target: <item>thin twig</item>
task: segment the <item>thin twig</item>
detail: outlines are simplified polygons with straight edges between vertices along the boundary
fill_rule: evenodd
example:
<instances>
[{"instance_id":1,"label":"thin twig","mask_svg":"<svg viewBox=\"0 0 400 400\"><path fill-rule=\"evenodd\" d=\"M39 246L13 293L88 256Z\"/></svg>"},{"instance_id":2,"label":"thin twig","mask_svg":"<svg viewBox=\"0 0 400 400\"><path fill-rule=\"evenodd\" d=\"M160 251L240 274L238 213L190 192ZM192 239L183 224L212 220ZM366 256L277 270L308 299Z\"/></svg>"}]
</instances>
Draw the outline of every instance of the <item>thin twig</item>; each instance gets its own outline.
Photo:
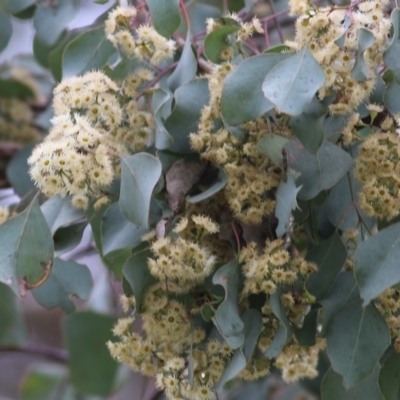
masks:
<instances>
[{"instance_id":1,"label":"thin twig","mask_svg":"<svg viewBox=\"0 0 400 400\"><path fill-rule=\"evenodd\" d=\"M0 348L0 352L15 352L34 355L43 357L48 358L61 363L67 363L68 361L67 351L65 350L55 348L51 347L36 345L28 345L24 347L5 346Z\"/></svg>"},{"instance_id":2,"label":"thin twig","mask_svg":"<svg viewBox=\"0 0 400 400\"><path fill-rule=\"evenodd\" d=\"M273 0L269 0L269 5L270 3L271 10L273 14L272 15L274 16L273 20L277 31L280 39L280 40L282 44L284 40L282 31L280 25L276 16L275 9L273 2Z\"/></svg>"}]
</instances>

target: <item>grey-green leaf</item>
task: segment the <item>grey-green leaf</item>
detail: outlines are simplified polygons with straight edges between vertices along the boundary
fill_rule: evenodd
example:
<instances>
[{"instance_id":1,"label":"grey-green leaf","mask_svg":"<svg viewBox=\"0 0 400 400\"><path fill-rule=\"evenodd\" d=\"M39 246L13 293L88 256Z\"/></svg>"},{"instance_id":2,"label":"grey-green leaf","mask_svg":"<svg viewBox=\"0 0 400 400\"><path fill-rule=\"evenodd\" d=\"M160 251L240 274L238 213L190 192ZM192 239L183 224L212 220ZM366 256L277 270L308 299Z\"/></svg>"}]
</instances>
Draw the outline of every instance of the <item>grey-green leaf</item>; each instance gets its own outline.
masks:
<instances>
[{"instance_id":1,"label":"grey-green leaf","mask_svg":"<svg viewBox=\"0 0 400 400\"><path fill-rule=\"evenodd\" d=\"M129 221L136 225L144 228L148 228L148 222L151 196L154 188L161 176L162 168L160 161L152 155L145 153L139 153L134 155L121 157L121 165L122 169L121 176L121 190L119 203L122 215Z\"/></svg>"},{"instance_id":2,"label":"grey-green leaf","mask_svg":"<svg viewBox=\"0 0 400 400\"><path fill-rule=\"evenodd\" d=\"M81 34L73 40L69 42L64 51L62 61L62 72L63 78L79 75L94 69L100 69L107 64L108 59L116 52L116 50L111 42L106 39L103 25L92 29L88 30Z\"/></svg>"},{"instance_id":3,"label":"grey-green leaf","mask_svg":"<svg viewBox=\"0 0 400 400\"><path fill-rule=\"evenodd\" d=\"M168 132L172 137L174 141L169 150L176 153L190 153L191 149L189 141L189 134L197 131L198 122L200 117L202 108L208 103L209 97L208 80L204 78L193 80L184 85L180 86L175 92L174 96L175 100L175 107L170 115L165 122L164 125Z\"/></svg>"},{"instance_id":4,"label":"grey-green leaf","mask_svg":"<svg viewBox=\"0 0 400 400\"><path fill-rule=\"evenodd\" d=\"M345 388L342 383L342 376L330 368L323 379L321 389L322 400L363 400L367 399L382 400L390 400L383 397L378 384L378 378L380 370L380 366L378 362L373 371L369 376L356 386L350 389Z\"/></svg>"},{"instance_id":5,"label":"grey-green leaf","mask_svg":"<svg viewBox=\"0 0 400 400\"><path fill-rule=\"evenodd\" d=\"M216 386L216 390L221 390L225 383L237 376L245 367L248 361L252 355L258 340L258 338L263 328L261 316L259 312L253 309L248 309L243 313L242 318L244 325L244 341L243 348L237 349L231 360L222 374L221 377Z\"/></svg>"},{"instance_id":6,"label":"grey-green leaf","mask_svg":"<svg viewBox=\"0 0 400 400\"><path fill-rule=\"evenodd\" d=\"M69 225L72 223L82 219L84 219L85 215L83 211L72 206L71 202L69 197L62 198L59 196L55 196L50 198L41 206L41 210L50 228L52 235L56 232L58 228Z\"/></svg>"},{"instance_id":7,"label":"grey-green leaf","mask_svg":"<svg viewBox=\"0 0 400 400\"><path fill-rule=\"evenodd\" d=\"M272 311L279 321L279 324L274 337L270 345L266 351L265 354L266 357L271 358L277 357L281 352L286 343L290 341L292 337L292 330L284 308L280 301L281 292L279 288L270 296L270 306Z\"/></svg>"},{"instance_id":8,"label":"grey-green leaf","mask_svg":"<svg viewBox=\"0 0 400 400\"><path fill-rule=\"evenodd\" d=\"M303 185L297 197L303 200L310 200L323 190L326 190L332 187L344 176L353 165L353 161L350 155L335 145L325 139L315 155L309 153L298 139L290 141L285 147L288 161L288 166L292 169L300 173L296 181L297 186Z\"/></svg>"},{"instance_id":9,"label":"grey-green leaf","mask_svg":"<svg viewBox=\"0 0 400 400\"><path fill-rule=\"evenodd\" d=\"M214 323L223 337L232 349L236 349L242 346L244 341L244 324L239 315L238 310L238 297L239 273L239 267L238 263L235 259L217 270L212 279L213 284L223 286L225 293L225 298L219 306L213 319Z\"/></svg>"},{"instance_id":10,"label":"grey-green leaf","mask_svg":"<svg viewBox=\"0 0 400 400\"><path fill-rule=\"evenodd\" d=\"M194 79L196 74L197 68L197 60L193 52L191 42L191 36L188 32L186 39L183 49L182 53L177 66L173 72L169 77L167 81L168 85L172 92L173 92L179 87L185 84Z\"/></svg>"},{"instance_id":11,"label":"grey-green leaf","mask_svg":"<svg viewBox=\"0 0 400 400\"><path fill-rule=\"evenodd\" d=\"M90 272L86 266L72 261L66 261L56 258L50 275L44 284L32 290L32 293L37 302L43 306L50 309L59 306L69 313L75 310L75 306L70 297L75 296L83 300L88 300L93 286L93 280Z\"/></svg>"},{"instance_id":12,"label":"grey-green leaf","mask_svg":"<svg viewBox=\"0 0 400 400\"><path fill-rule=\"evenodd\" d=\"M26 333L25 320L24 320L21 308L21 302L17 300L12 290L7 285L0 283L0 322L1 320L0 329L0 346L21 346L25 344L27 337Z\"/></svg>"},{"instance_id":13,"label":"grey-green leaf","mask_svg":"<svg viewBox=\"0 0 400 400\"><path fill-rule=\"evenodd\" d=\"M387 68L393 70L400 68L400 60L398 55L400 54L400 8L394 8L392 12L391 17L393 29L393 36L386 51L383 56L383 59L385 63Z\"/></svg>"},{"instance_id":14,"label":"grey-green leaf","mask_svg":"<svg viewBox=\"0 0 400 400\"><path fill-rule=\"evenodd\" d=\"M279 223L276 229L276 233L278 237L281 237L287 233L289 229L289 223L291 212L298 207L296 199L299 191L302 187L296 187L293 176L292 174L288 174L286 182L281 182L276 192L276 202L275 215L278 219Z\"/></svg>"},{"instance_id":15,"label":"grey-green leaf","mask_svg":"<svg viewBox=\"0 0 400 400\"><path fill-rule=\"evenodd\" d=\"M272 70L268 72L262 85L262 89L266 98L274 104L280 111L293 116L301 114L306 108L316 93L322 86L325 80L324 72L307 47L306 47L275 66Z\"/></svg>"},{"instance_id":16,"label":"grey-green leaf","mask_svg":"<svg viewBox=\"0 0 400 400\"><path fill-rule=\"evenodd\" d=\"M397 115L400 111L400 98L398 94L400 90L400 84L394 79L386 88L385 92L384 93L384 104L387 109L392 116Z\"/></svg>"},{"instance_id":17,"label":"grey-green leaf","mask_svg":"<svg viewBox=\"0 0 400 400\"><path fill-rule=\"evenodd\" d=\"M167 38L171 37L174 32L178 29L181 22L180 12L179 7L179 0L147 0L147 4L149 8L151 15L153 24L158 33Z\"/></svg>"},{"instance_id":18,"label":"grey-green leaf","mask_svg":"<svg viewBox=\"0 0 400 400\"><path fill-rule=\"evenodd\" d=\"M155 123L156 127L155 134L155 147L160 150L164 150L170 147L173 143L173 139L170 135L165 128L164 123L162 117L163 109L166 104L170 98L170 94L166 91L160 88L156 88L158 89L154 89L153 94L151 101L151 105L154 116Z\"/></svg>"},{"instance_id":19,"label":"grey-green leaf","mask_svg":"<svg viewBox=\"0 0 400 400\"><path fill-rule=\"evenodd\" d=\"M108 397L111 393L114 387L114 382L117 373L118 363L111 356L106 346L107 341L116 339L112 334L112 329L117 320L116 316L103 315L87 311L73 313L67 317L64 324L65 340L69 355L68 365L69 369L69 377L74 387L82 393L87 393L104 397Z\"/></svg>"},{"instance_id":20,"label":"grey-green leaf","mask_svg":"<svg viewBox=\"0 0 400 400\"><path fill-rule=\"evenodd\" d=\"M334 370L343 376L343 382L346 389L352 388L357 385L372 373L381 356L390 343L390 334L388 326L384 318L375 307L372 303L363 308L361 300L355 300L348 303L337 313L332 318L327 328L326 334L327 342L327 352Z\"/></svg>"},{"instance_id":21,"label":"grey-green leaf","mask_svg":"<svg viewBox=\"0 0 400 400\"><path fill-rule=\"evenodd\" d=\"M151 275L148 268L147 263L148 258L151 258L152 254L150 250L146 250L148 251L139 252L130 256L126 261L123 267L123 274L126 279L130 285L135 296L136 306L139 314L142 310L145 292L153 284L157 282L155 278Z\"/></svg>"},{"instance_id":22,"label":"grey-green leaf","mask_svg":"<svg viewBox=\"0 0 400 400\"><path fill-rule=\"evenodd\" d=\"M26 9L35 3L35 0L2 0L0 3L0 10L6 13L13 14L15 14Z\"/></svg>"},{"instance_id":23,"label":"grey-green leaf","mask_svg":"<svg viewBox=\"0 0 400 400\"><path fill-rule=\"evenodd\" d=\"M375 219L367 216L361 208L359 204L358 197L361 187L361 185L355 177L352 171L350 171L330 190L328 198L325 204L326 213L332 224L342 230L348 230L355 229L361 220L371 230L376 220Z\"/></svg>"},{"instance_id":24,"label":"grey-green leaf","mask_svg":"<svg viewBox=\"0 0 400 400\"><path fill-rule=\"evenodd\" d=\"M221 97L221 113L228 124L233 126L238 125L256 118L268 111L274 109L274 104L270 101L266 99L261 88L264 79L267 73L275 66L290 56L288 53L281 54L270 54L255 56L242 61L225 79Z\"/></svg>"},{"instance_id":25,"label":"grey-green leaf","mask_svg":"<svg viewBox=\"0 0 400 400\"><path fill-rule=\"evenodd\" d=\"M187 199L190 203L196 203L204 200L210 197L218 192L224 188L227 182L227 177L225 171L221 168L220 167L217 180L207 189L203 192L199 194L192 196Z\"/></svg>"},{"instance_id":26,"label":"grey-green leaf","mask_svg":"<svg viewBox=\"0 0 400 400\"><path fill-rule=\"evenodd\" d=\"M56 42L63 31L78 14L80 1L78 0L57 0L57 2L47 2L45 1L39 2L38 6L34 15L33 22L36 32L42 42L46 43L47 45L51 45Z\"/></svg>"},{"instance_id":27,"label":"grey-green leaf","mask_svg":"<svg viewBox=\"0 0 400 400\"><path fill-rule=\"evenodd\" d=\"M284 169L284 163L283 156L282 152L285 146L290 140L286 138L272 133L265 136L258 142L256 146L258 151L263 154L267 156L272 162L274 164Z\"/></svg>"},{"instance_id":28,"label":"grey-green leaf","mask_svg":"<svg viewBox=\"0 0 400 400\"><path fill-rule=\"evenodd\" d=\"M6 48L11 37L13 32L13 28L10 20L8 16L4 13L0 12L0 52L2 51Z\"/></svg>"},{"instance_id":29,"label":"grey-green leaf","mask_svg":"<svg viewBox=\"0 0 400 400\"><path fill-rule=\"evenodd\" d=\"M379 386L385 400L398 400L398 396L400 385L400 354L396 352L392 352L386 360L385 360L379 375Z\"/></svg>"},{"instance_id":30,"label":"grey-green leaf","mask_svg":"<svg viewBox=\"0 0 400 400\"><path fill-rule=\"evenodd\" d=\"M375 39L374 34L370 31L361 27L357 32L358 46L356 57L356 62L350 74L353 78L359 81L363 81L367 80L370 76L364 57L364 53L367 49L373 45Z\"/></svg>"},{"instance_id":31,"label":"grey-green leaf","mask_svg":"<svg viewBox=\"0 0 400 400\"><path fill-rule=\"evenodd\" d=\"M323 126L328 109L315 98L314 98L312 102L307 105L302 114L291 118L290 125L295 136L301 141L304 146L310 153L315 154L323 142L324 136Z\"/></svg>"},{"instance_id":32,"label":"grey-green leaf","mask_svg":"<svg viewBox=\"0 0 400 400\"><path fill-rule=\"evenodd\" d=\"M321 327L321 335L325 336L326 329L331 318L344 307L347 303L360 298L359 291L352 272L342 271L337 277L330 291L323 299L319 301L323 306L322 310Z\"/></svg>"},{"instance_id":33,"label":"grey-green leaf","mask_svg":"<svg viewBox=\"0 0 400 400\"><path fill-rule=\"evenodd\" d=\"M115 203L109 207L102 219L102 250L104 255L108 254L116 250L119 250L127 248L132 248L141 242L141 236L148 231L147 230L134 224L123 217L118 203Z\"/></svg>"},{"instance_id":34,"label":"grey-green leaf","mask_svg":"<svg viewBox=\"0 0 400 400\"><path fill-rule=\"evenodd\" d=\"M318 244L307 253L307 260L316 263L318 267L317 271L310 275L307 281L307 290L319 300L323 299L326 296L333 286L337 277L343 266L347 258L347 251L345 246L337 233L335 233L331 238Z\"/></svg>"},{"instance_id":35,"label":"grey-green leaf","mask_svg":"<svg viewBox=\"0 0 400 400\"><path fill-rule=\"evenodd\" d=\"M368 304L386 289L400 282L400 271L398 262L400 257L400 224L399 222L382 230L358 246L355 257L355 276L360 289L360 295L364 301L364 305Z\"/></svg>"},{"instance_id":36,"label":"grey-green leaf","mask_svg":"<svg viewBox=\"0 0 400 400\"><path fill-rule=\"evenodd\" d=\"M45 278L50 271L53 261L53 252L54 254L52 235L45 219L35 198L22 213L0 225L0 252L2 256L0 260L0 281L10 286L17 295L21 295L20 280L24 280L27 286L33 286Z\"/></svg>"}]
</instances>

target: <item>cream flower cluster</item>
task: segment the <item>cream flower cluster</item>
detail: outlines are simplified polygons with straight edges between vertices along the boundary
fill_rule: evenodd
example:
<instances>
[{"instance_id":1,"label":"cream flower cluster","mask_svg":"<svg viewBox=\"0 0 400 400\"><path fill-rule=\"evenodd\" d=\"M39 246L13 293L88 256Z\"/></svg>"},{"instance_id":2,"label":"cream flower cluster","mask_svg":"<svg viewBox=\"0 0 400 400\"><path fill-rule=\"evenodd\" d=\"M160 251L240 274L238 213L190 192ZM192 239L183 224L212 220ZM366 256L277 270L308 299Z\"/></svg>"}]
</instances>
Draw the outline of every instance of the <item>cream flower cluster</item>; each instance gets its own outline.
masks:
<instances>
[{"instance_id":1,"label":"cream flower cluster","mask_svg":"<svg viewBox=\"0 0 400 400\"><path fill-rule=\"evenodd\" d=\"M362 183L362 189L359 195L359 199L360 205L369 216L374 216L380 219L390 220L399 215L400 211L400 139L397 133L381 131L368 137L359 147L359 155L356 160L355 171L356 178Z\"/></svg>"},{"instance_id":2,"label":"cream flower cluster","mask_svg":"<svg viewBox=\"0 0 400 400\"><path fill-rule=\"evenodd\" d=\"M336 98L329 107L331 114L345 114L351 111L369 97L375 85L376 79L376 69L381 65L384 53L387 47L387 39L391 24L390 20L383 12L383 8L390 0L374 0L358 2L356 6L348 8L340 7L319 7L306 0L290 0L291 15L299 15L296 24L296 36L295 41L287 41L286 44L292 49L297 51L307 46L315 58L322 67L325 74L325 83L318 93L321 99L336 93ZM359 41L360 29L366 29L373 34L374 40L373 45L364 51L363 56L368 74L365 79L357 80L351 75L357 56L357 52L360 46ZM347 19L350 26L345 26Z\"/></svg>"},{"instance_id":3,"label":"cream flower cluster","mask_svg":"<svg viewBox=\"0 0 400 400\"><path fill-rule=\"evenodd\" d=\"M190 135L190 140L192 148L201 154L202 158L209 161L215 165L223 167L227 175L227 185L224 190L225 198L236 218L243 223L252 224L260 224L264 216L269 214L275 209L275 201L264 194L277 187L281 181L282 175L281 169L273 165L268 158L259 152L256 147L257 142L270 133L269 127L262 118L246 123L242 127L246 134L245 140L237 140L220 122L220 100L224 79L235 68L229 63L223 63L215 68L209 76L210 101L208 105L203 108L197 132ZM283 134L280 128L278 134Z\"/></svg>"},{"instance_id":4,"label":"cream flower cluster","mask_svg":"<svg viewBox=\"0 0 400 400\"><path fill-rule=\"evenodd\" d=\"M148 60L151 64L156 65L173 57L176 47L175 41L166 39L158 33L153 27L146 25L142 25L133 31L131 21L136 15L136 8L118 7L109 14L105 27L107 37L114 45L118 49L128 56L134 56L141 60L144 59Z\"/></svg>"},{"instance_id":5,"label":"cream flower cluster","mask_svg":"<svg viewBox=\"0 0 400 400\"><path fill-rule=\"evenodd\" d=\"M105 199L104 192L110 184L118 170L117 155L126 154L127 150L111 133L122 121L122 110L117 97L118 86L101 72L90 72L81 77L68 78L56 87L54 94L54 104L55 116L52 120L53 127L43 143L38 145L34 150L28 162L31 167L30 174L44 194L51 196L58 194L62 196L71 195L73 204L77 207L87 208L89 197L96 197Z\"/></svg>"}]
</instances>

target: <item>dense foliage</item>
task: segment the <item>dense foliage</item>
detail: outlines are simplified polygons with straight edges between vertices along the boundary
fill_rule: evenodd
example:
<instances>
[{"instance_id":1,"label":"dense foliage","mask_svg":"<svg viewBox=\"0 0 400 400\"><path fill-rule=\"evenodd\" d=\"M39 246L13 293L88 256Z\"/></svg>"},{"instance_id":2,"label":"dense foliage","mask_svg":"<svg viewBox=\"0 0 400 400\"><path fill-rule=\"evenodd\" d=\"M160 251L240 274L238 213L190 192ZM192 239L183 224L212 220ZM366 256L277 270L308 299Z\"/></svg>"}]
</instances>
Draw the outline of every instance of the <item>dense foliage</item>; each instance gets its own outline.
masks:
<instances>
[{"instance_id":1,"label":"dense foliage","mask_svg":"<svg viewBox=\"0 0 400 400\"><path fill-rule=\"evenodd\" d=\"M37 61L50 71L56 83L50 107L42 115L42 125L34 123L31 108L45 108L33 72L6 67L0 81L0 139L20 145L40 138L39 127L46 134L41 142L21 149L8 166L8 181L23 198L16 207L0 209L0 297L16 307L10 295L23 296L28 290L43 307L61 307L69 314L64 325L71 391L106 396L114 391L119 362L152 379L168 399L214 400L234 380L262 382L278 372L286 383L302 381L326 400L349 399L398 400L400 391L400 274L398 264L400 249L400 10L387 0L361 0L346 4L317 5L308 0L289 0L289 12L295 26L295 35L276 47L270 47L268 24L272 17L258 15L264 2L248 1L238 13L229 10L229 1L222 11L200 1L156 0L114 7L88 27L71 32L66 29L78 9L78 1L35 2L22 0L4 5L0 18L21 12L32 18L36 31L34 50ZM71 295L87 300L94 284L86 266L59 257L77 245L88 223L102 261L120 283L122 316L75 310ZM18 311L7 309L8 320L0 329L0 346L24 346ZM0 49L11 34L4 29ZM55 379L54 388L65 375L65 370Z\"/></svg>"}]
</instances>

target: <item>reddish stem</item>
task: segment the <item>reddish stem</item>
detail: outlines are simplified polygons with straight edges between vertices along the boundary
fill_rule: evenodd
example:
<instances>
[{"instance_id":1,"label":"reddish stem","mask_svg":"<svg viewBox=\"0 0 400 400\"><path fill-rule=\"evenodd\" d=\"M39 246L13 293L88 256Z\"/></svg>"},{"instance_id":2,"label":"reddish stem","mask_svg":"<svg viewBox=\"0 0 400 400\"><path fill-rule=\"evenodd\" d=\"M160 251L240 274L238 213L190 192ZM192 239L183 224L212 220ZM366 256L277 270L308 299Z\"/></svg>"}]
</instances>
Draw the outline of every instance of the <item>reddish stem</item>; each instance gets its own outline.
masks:
<instances>
[{"instance_id":1,"label":"reddish stem","mask_svg":"<svg viewBox=\"0 0 400 400\"><path fill-rule=\"evenodd\" d=\"M238 248L238 253L240 252L240 248L241 248L240 244L240 240L235 226L233 221L232 223L231 221L231 226L235 236Z\"/></svg>"},{"instance_id":2,"label":"reddish stem","mask_svg":"<svg viewBox=\"0 0 400 400\"><path fill-rule=\"evenodd\" d=\"M189 33L190 31L190 20L184 0L180 0L180 6L185 20L187 27Z\"/></svg>"},{"instance_id":3,"label":"reddish stem","mask_svg":"<svg viewBox=\"0 0 400 400\"><path fill-rule=\"evenodd\" d=\"M266 21L264 21L264 35L266 47L268 49L270 46L270 42L268 30L268 22Z\"/></svg>"}]
</instances>

